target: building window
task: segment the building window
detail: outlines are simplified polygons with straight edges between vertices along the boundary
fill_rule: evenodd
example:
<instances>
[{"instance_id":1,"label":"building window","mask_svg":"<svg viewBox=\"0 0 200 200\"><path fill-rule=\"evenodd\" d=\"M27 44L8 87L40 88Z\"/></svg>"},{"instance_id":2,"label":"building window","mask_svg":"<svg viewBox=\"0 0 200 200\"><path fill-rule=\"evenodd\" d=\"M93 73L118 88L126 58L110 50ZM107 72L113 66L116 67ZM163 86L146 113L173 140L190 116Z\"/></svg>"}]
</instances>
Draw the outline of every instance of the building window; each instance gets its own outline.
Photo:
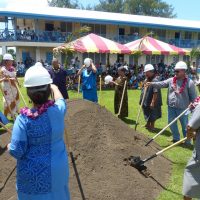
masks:
<instances>
[{"instance_id":1,"label":"building window","mask_svg":"<svg viewBox=\"0 0 200 200\"><path fill-rule=\"evenodd\" d=\"M185 39L190 40L192 39L192 32L190 32L186 31L185 34Z\"/></svg>"},{"instance_id":2,"label":"building window","mask_svg":"<svg viewBox=\"0 0 200 200\"><path fill-rule=\"evenodd\" d=\"M133 34L137 34L135 33L139 34L139 28L137 27L130 27L130 34L132 35Z\"/></svg>"},{"instance_id":3,"label":"building window","mask_svg":"<svg viewBox=\"0 0 200 200\"><path fill-rule=\"evenodd\" d=\"M183 61L187 63L190 61L190 56L188 55L184 55L183 57Z\"/></svg>"},{"instance_id":4,"label":"building window","mask_svg":"<svg viewBox=\"0 0 200 200\"><path fill-rule=\"evenodd\" d=\"M198 40L200 40L200 31L198 34Z\"/></svg>"},{"instance_id":5,"label":"building window","mask_svg":"<svg viewBox=\"0 0 200 200\"><path fill-rule=\"evenodd\" d=\"M72 33L72 27L73 27L71 22L67 22L66 24L67 28L67 32L70 33Z\"/></svg>"},{"instance_id":6,"label":"building window","mask_svg":"<svg viewBox=\"0 0 200 200\"><path fill-rule=\"evenodd\" d=\"M146 64L150 63L153 64L158 64L162 61L160 60L164 61L165 57L164 55L146 55Z\"/></svg>"},{"instance_id":7,"label":"building window","mask_svg":"<svg viewBox=\"0 0 200 200\"><path fill-rule=\"evenodd\" d=\"M46 62L50 65L52 61L53 57L53 53L51 52L46 52L46 61L44 62Z\"/></svg>"},{"instance_id":8,"label":"building window","mask_svg":"<svg viewBox=\"0 0 200 200\"><path fill-rule=\"evenodd\" d=\"M54 24L50 23L45 23L45 31L53 31L54 29Z\"/></svg>"},{"instance_id":9,"label":"building window","mask_svg":"<svg viewBox=\"0 0 200 200\"><path fill-rule=\"evenodd\" d=\"M106 25L94 24L88 24L84 23L80 25L83 26L81 27L86 26L91 28L90 33L93 33L104 36L105 38L106 34Z\"/></svg>"},{"instance_id":10,"label":"building window","mask_svg":"<svg viewBox=\"0 0 200 200\"><path fill-rule=\"evenodd\" d=\"M147 29L147 33L150 34L148 35L156 38L157 37L161 39L164 38L166 38L166 30L162 29Z\"/></svg>"},{"instance_id":11,"label":"building window","mask_svg":"<svg viewBox=\"0 0 200 200\"><path fill-rule=\"evenodd\" d=\"M101 25L101 34L106 36L106 25Z\"/></svg>"},{"instance_id":12,"label":"building window","mask_svg":"<svg viewBox=\"0 0 200 200\"><path fill-rule=\"evenodd\" d=\"M97 34L101 34L101 25L97 24L95 25L95 29L94 33Z\"/></svg>"},{"instance_id":13,"label":"building window","mask_svg":"<svg viewBox=\"0 0 200 200\"><path fill-rule=\"evenodd\" d=\"M162 29L158 29L156 32L157 36L160 38L166 38L166 30Z\"/></svg>"},{"instance_id":14,"label":"building window","mask_svg":"<svg viewBox=\"0 0 200 200\"><path fill-rule=\"evenodd\" d=\"M67 26L66 28L66 23L65 22L61 22L60 25L61 32L66 32L67 28L66 30Z\"/></svg>"}]
</instances>

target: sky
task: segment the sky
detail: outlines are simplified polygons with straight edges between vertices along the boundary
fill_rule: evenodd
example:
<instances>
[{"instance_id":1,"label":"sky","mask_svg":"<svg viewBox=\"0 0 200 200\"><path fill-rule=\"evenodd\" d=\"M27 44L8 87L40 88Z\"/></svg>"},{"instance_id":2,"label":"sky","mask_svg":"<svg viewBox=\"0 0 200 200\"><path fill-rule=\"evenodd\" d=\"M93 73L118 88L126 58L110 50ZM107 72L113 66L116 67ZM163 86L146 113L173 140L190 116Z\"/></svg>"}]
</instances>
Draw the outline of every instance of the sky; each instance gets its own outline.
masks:
<instances>
[{"instance_id":1,"label":"sky","mask_svg":"<svg viewBox=\"0 0 200 200\"><path fill-rule=\"evenodd\" d=\"M200 10L199 12L200 4L200 0L164 0L168 3L173 5L177 14L177 18L180 19L196 20L200 20ZM37 7L39 5L40 8L43 7L47 6L47 0L0 0L0 7L10 7L21 6L19 7L33 6ZM100 1L98 0L79 0L79 2L85 6L88 4L94 5L98 3Z\"/></svg>"},{"instance_id":2,"label":"sky","mask_svg":"<svg viewBox=\"0 0 200 200\"><path fill-rule=\"evenodd\" d=\"M173 5L175 9L175 13L177 13L177 18L180 19L196 20L200 20L200 10L199 12L200 6L200 0L163 0L166 2ZM94 5L100 1L98 0L82 0L78 1L80 2L84 5L85 5L89 4Z\"/></svg>"}]
</instances>

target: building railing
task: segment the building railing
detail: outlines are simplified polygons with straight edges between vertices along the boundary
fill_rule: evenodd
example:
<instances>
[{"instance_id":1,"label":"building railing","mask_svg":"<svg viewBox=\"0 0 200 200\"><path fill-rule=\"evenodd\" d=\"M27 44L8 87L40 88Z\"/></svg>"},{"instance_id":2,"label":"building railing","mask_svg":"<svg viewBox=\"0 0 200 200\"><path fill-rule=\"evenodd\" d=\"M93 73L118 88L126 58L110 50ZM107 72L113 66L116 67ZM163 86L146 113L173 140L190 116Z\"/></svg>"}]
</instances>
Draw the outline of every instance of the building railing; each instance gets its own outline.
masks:
<instances>
[{"instance_id":1,"label":"building railing","mask_svg":"<svg viewBox=\"0 0 200 200\"><path fill-rule=\"evenodd\" d=\"M11 29L0 29L0 40L1 42L12 41L19 41L34 42L38 42L59 43L63 43L65 42L67 37L70 33L66 32L54 31L41 31L27 30L23 30L15 29L17 30ZM200 46L200 40L185 39L165 38L161 37L157 37L157 39L182 48L192 48ZM139 39L141 37L138 35L114 35L116 36L107 37L110 39L123 44ZM106 35L101 35L101 36L105 37L107 36Z\"/></svg>"}]
</instances>

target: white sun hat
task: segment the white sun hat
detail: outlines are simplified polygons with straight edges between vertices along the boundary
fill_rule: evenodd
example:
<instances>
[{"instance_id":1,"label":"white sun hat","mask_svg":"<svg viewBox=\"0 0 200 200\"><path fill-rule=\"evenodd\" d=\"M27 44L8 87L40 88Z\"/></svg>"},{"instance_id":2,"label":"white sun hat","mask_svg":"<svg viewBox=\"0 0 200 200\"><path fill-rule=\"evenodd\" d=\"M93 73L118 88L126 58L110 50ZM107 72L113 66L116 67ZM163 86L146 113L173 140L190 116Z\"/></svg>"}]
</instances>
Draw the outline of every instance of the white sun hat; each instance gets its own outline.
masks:
<instances>
[{"instance_id":1,"label":"white sun hat","mask_svg":"<svg viewBox=\"0 0 200 200\"><path fill-rule=\"evenodd\" d=\"M181 61L180 61L176 64L174 69L177 70L182 69L187 70L187 64L185 62Z\"/></svg>"},{"instance_id":2,"label":"white sun hat","mask_svg":"<svg viewBox=\"0 0 200 200\"><path fill-rule=\"evenodd\" d=\"M85 58L84 63L84 64L86 67L90 67L91 63L91 59L89 58Z\"/></svg>"},{"instance_id":3,"label":"white sun hat","mask_svg":"<svg viewBox=\"0 0 200 200\"><path fill-rule=\"evenodd\" d=\"M4 53L3 60L12 60L13 61L14 60L12 55L8 53L6 53L5 55Z\"/></svg>"},{"instance_id":4,"label":"white sun hat","mask_svg":"<svg viewBox=\"0 0 200 200\"><path fill-rule=\"evenodd\" d=\"M146 66L145 64L144 71L144 72L151 71L155 70L154 69L153 65L151 64L147 64Z\"/></svg>"},{"instance_id":5,"label":"white sun hat","mask_svg":"<svg viewBox=\"0 0 200 200\"><path fill-rule=\"evenodd\" d=\"M42 65L40 62L37 62L36 64L28 69L25 75L24 82L24 87L33 87L47 85L52 83L53 82L51 78L49 73L48 72Z\"/></svg>"},{"instance_id":6,"label":"white sun hat","mask_svg":"<svg viewBox=\"0 0 200 200\"><path fill-rule=\"evenodd\" d=\"M107 84L108 84L113 81L113 77L109 75L107 75L104 80L106 85Z\"/></svg>"}]
</instances>

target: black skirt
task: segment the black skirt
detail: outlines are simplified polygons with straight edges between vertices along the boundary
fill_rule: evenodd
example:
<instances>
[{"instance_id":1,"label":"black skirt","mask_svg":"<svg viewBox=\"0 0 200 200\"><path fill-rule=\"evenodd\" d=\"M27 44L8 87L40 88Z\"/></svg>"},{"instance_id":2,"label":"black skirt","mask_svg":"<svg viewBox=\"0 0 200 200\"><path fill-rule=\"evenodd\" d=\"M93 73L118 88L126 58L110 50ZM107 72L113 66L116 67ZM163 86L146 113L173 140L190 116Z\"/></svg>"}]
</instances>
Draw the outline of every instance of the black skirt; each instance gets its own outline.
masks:
<instances>
[{"instance_id":1,"label":"black skirt","mask_svg":"<svg viewBox=\"0 0 200 200\"><path fill-rule=\"evenodd\" d=\"M152 122L157 120L158 119L162 117L162 115L161 106L155 106L152 110L149 106L145 107L147 106L143 106L143 111L145 120L148 122Z\"/></svg>"}]
</instances>

